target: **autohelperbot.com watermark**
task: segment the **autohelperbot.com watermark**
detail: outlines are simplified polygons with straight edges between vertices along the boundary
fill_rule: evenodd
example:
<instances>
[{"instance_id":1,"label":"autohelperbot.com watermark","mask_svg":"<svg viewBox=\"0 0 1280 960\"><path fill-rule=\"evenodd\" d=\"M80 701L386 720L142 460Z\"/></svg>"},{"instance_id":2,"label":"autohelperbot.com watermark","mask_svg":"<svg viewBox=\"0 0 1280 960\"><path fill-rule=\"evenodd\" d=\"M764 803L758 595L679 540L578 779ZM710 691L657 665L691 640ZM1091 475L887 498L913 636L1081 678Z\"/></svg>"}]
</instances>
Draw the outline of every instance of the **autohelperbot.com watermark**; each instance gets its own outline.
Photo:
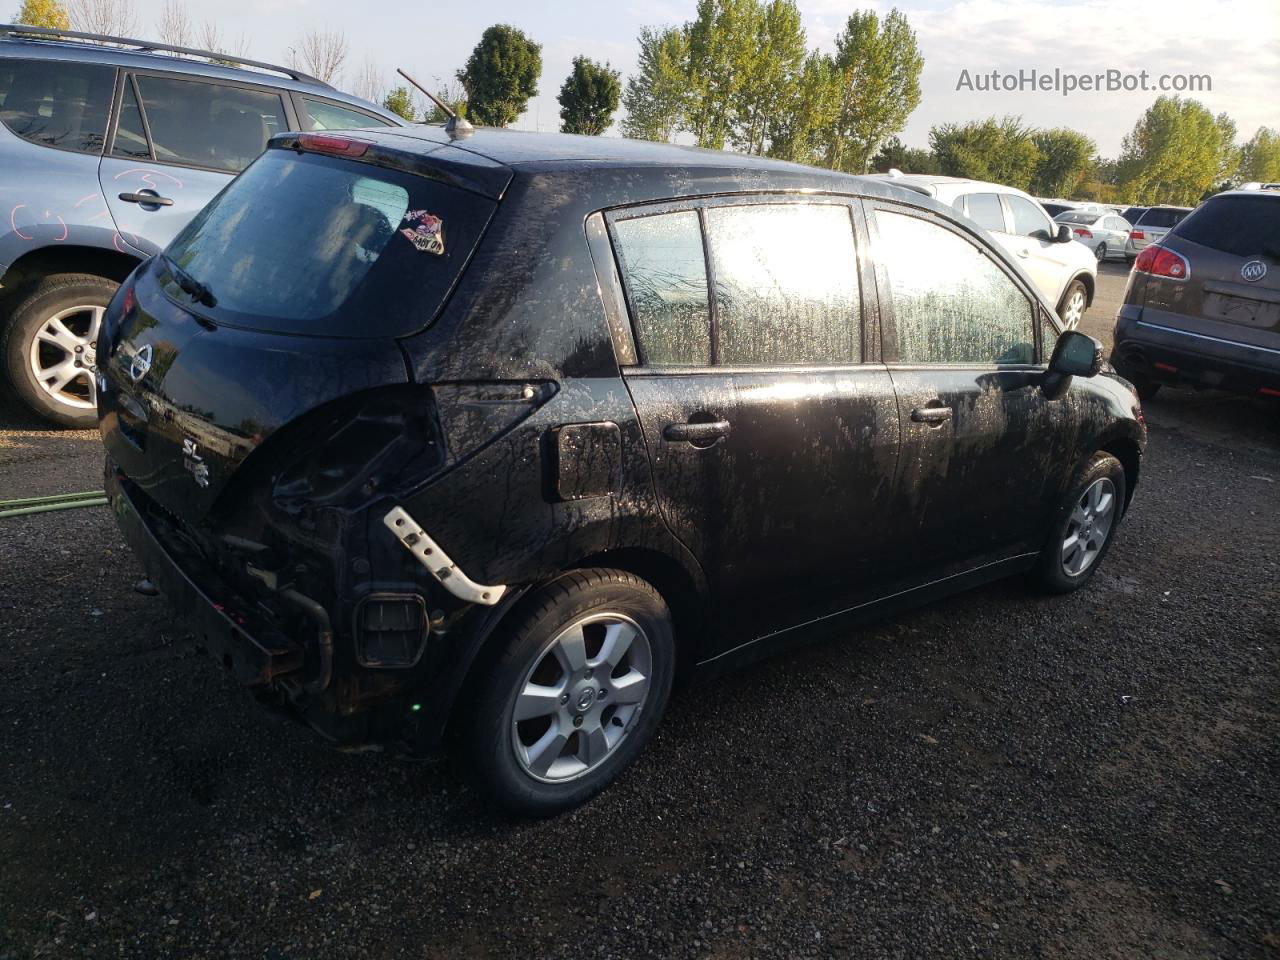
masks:
<instances>
[{"instance_id":1,"label":"autohelperbot.com watermark","mask_svg":"<svg viewBox=\"0 0 1280 960\"><path fill-rule=\"evenodd\" d=\"M1195 93L1211 92L1213 87L1211 74L1154 74L1146 70L1132 71L1113 69L1090 73L1083 73L1055 68L1051 70L1026 68L1013 71L973 71L961 69L955 90L982 93L1013 92L1033 92L1056 93L1065 96L1078 92L1118 93L1123 92Z\"/></svg>"}]
</instances>

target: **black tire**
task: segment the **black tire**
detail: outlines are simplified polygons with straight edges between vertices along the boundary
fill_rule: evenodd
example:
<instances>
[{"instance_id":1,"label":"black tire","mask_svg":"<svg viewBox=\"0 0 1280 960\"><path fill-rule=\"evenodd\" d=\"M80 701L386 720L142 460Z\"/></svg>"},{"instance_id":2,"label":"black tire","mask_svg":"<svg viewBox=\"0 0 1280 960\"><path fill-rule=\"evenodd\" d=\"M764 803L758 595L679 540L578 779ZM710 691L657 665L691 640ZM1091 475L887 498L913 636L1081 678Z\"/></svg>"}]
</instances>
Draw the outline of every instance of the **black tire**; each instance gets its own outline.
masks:
<instances>
[{"instance_id":1,"label":"black tire","mask_svg":"<svg viewBox=\"0 0 1280 960\"><path fill-rule=\"evenodd\" d=\"M38 333L51 318L64 311L78 307L106 307L119 286L115 281L89 274L56 274L44 278L17 299L8 321L0 331L0 352L9 381L19 399L38 416L55 424L82 429L97 425L97 414L94 408L61 401L42 388L31 366L31 350ZM86 366L87 374L77 379L63 395L71 396L74 391L84 393L83 402L90 402L94 394L91 383L92 369Z\"/></svg>"},{"instance_id":2,"label":"black tire","mask_svg":"<svg viewBox=\"0 0 1280 960\"><path fill-rule=\"evenodd\" d=\"M1088 307L1088 292L1083 282L1079 280L1073 280L1065 290L1058 308L1058 315L1065 325L1070 323L1068 317L1069 307L1077 293L1081 298L1081 315L1076 321L1077 326Z\"/></svg>"},{"instance_id":3,"label":"black tire","mask_svg":"<svg viewBox=\"0 0 1280 960\"><path fill-rule=\"evenodd\" d=\"M483 793L514 814L531 817L550 817L583 804L619 776L649 742L660 721L669 698L675 666L675 647L671 615L665 602L650 584L627 572L609 569L588 569L570 572L532 593L513 613L514 620L500 628L507 639L497 654L479 668L484 671L469 688L458 718L461 724L454 746ZM516 755L516 739L522 729L514 724L516 700L530 673L544 664L549 646L573 623L607 613L628 619L642 630L650 654L648 694L624 727L615 713L600 726L604 729L613 721L624 733L597 764L572 778L553 782L538 778ZM587 685L608 675L601 670L595 679L575 681ZM604 704L602 717L619 708ZM575 731L563 748L569 756ZM565 673L570 684L580 675ZM549 727L560 721L548 715ZM590 635L587 644L588 657L592 656ZM561 713L574 712L573 703ZM539 737L536 726L531 738Z\"/></svg>"},{"instance_id":4,"label":"black tire","mask_svg":"<svg viewBox=\"0 0 1280 960\"><path fill-rule=\"evenodd\" d=\"M1055 513L1049 537L1031 574L1032 584L1047 592L1058 594L1073 592L1086 584L1101 565L1113 542L1123 516L1127 488L1124 468L1118 459L1109 453L1100 451L1092 455L1071 485L1069 493ZM1112 487L1113 503L1111 521L1103 541L1086 568L1078 573L1071 574L1064 568L1063 548L1075 522L1075 511L1092 486L1100 480L1110 480Z\"/></svg>"},{"instance_id":5,"label":"black tire","mask_svg":"<svg viewBox=\"0 0 1280 960\"><path fill-rule=\"evenodd\" d=\"M1096 259L1100 262L1106 261L1106 243L1101 243L1094 250Z\"/></svg>"}]
</instances>

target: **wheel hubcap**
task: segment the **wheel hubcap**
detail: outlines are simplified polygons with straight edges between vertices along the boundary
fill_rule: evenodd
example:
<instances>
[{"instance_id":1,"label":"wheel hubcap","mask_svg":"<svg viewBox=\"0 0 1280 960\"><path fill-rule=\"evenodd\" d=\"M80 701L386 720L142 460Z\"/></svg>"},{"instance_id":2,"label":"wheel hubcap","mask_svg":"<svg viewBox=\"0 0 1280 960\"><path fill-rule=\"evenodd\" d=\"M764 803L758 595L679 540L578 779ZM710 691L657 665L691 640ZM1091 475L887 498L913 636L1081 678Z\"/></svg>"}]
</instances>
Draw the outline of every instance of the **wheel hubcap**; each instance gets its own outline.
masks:
<instances>
[{"instance_id":1,"label":"wheel hubcap","mask_svg":"<svg viewBox=\"0 0 1280 960\"><path fill-rule=\"evenodd\" d=\"M540 651L517 690L512 714L511 735L513 749L520 766L531 776L543 782L559 782L579 778L604 762L632 729L647 700L652 672L652 652L646 635L634 620L616 612L589 615L567 626Z\"/></svg>"},{"instance_id":2,"label":"wheel hubcap","mask_svg":"<svg viewBox=\"0 0 1280 960\"><path fill-rule=\"evenodd\" d=\"M1082 292L1078 290L1072 294L1067 303L1063 319L1070 325L1074 325L1081 319L1084 309L1084 296Z\"/></svg>"},{"instance_id":3,"label":"wheel hubcap","mask_svg":"<svg viewBox=\"0 0 1280 960\"><path fill-rule=\"evenodd\" d=\"M1079 576L1092 566L1106 542L1114 521L1116 501L1114 483L1108 478L1100 478L1088 487L1072 511L1061 551L1062 568L1068 576Z\"/></svg>"},{"instance_id":4,"label":"wheel hubcap","mask_svg":"<svg viewBox=\"0 0 1280 960\"><path fill-rule=\"evenodd\" d=\"M96 404L95 378L97 341L105 306L77 306L55 313L41 325L30 345L29 358L31 372L42 390L56 403L82 409L93 409Z\"/></svg>"}]
</instances>

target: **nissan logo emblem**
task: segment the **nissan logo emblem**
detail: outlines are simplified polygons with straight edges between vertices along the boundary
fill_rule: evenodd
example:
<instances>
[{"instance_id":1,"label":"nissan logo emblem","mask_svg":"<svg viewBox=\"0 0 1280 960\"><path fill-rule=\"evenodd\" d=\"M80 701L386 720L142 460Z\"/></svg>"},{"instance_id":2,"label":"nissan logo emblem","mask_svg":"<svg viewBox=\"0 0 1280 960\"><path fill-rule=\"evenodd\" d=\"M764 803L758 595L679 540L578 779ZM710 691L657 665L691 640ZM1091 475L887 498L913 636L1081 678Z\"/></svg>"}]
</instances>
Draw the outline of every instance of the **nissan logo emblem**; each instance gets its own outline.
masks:
<instances>
[{"instance_id":1,"label":"nissan logo emblem","mask_svg":"<svg viewBox=\"0 0 1280 960\"><path fill-rule=\"evenodd\" d=\"M1265 277L1267 272L1267 265L1263 262L1259 260L1251 260L1242 266L1240 272L1241 276L1245 281L1252 282L1258 281Z\"/></svg>"},{"instance_id":2,"label":"nissan logo emblem","mask_svg":"<svg viewBox=\"0 0 1280 960\"><path fill-rule=\"evenodd\" d=\"M144 344L134 355L130 364L129 373L131 380L135 383L139 382L151 369L153 353L153 347L149 344Z\"/></svg>"}]
</instances>

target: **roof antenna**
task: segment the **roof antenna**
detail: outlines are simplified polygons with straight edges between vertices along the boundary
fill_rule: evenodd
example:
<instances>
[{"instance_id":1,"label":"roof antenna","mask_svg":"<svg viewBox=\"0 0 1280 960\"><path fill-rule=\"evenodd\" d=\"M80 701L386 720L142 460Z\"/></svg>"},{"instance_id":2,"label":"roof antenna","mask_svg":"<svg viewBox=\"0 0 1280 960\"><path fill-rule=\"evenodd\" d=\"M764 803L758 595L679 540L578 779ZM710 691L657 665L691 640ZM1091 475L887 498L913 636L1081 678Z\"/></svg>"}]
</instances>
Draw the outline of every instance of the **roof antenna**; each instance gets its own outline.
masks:
<instances>
[{"instance_id":1,"label":"roof antenna","mask_svg":"<svg viewBox=\"0 0 1280 960\"><path fill-rule=\"evenodd\" d=\"M414 79L401 68L397 68L397 72L425 95L443 112L449 117L444 127L446 133L453 139L460 139L471 135L474 131L473 125L465 118L460 116L443 101Z\"/></svg>"}]
</instances>

